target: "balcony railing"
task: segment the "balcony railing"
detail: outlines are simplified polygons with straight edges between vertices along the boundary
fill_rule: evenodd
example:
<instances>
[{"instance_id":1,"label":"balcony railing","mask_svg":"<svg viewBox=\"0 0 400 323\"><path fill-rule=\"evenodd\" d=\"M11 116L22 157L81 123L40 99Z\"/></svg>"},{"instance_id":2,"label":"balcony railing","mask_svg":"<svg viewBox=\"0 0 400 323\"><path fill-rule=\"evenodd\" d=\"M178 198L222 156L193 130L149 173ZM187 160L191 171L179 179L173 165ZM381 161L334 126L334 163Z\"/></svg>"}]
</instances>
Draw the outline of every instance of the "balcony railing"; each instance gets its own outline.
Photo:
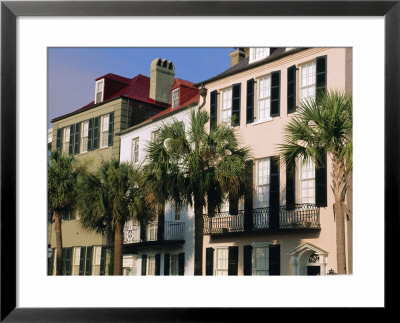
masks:
<instances>
[{"instance_id":1,"label":"balcony railing","mask_svg":"<svg viewBox=\"0 0 400 323\"><path fill-rule=\"evenodd\" d=\"M296 229L319 228L320 226L319 218L320 214L320 208L313 204L296 204L292 206L282 206L280 210L279 225L281 229Z\"/></svg>"},{"instance_id":2,"label":"balcony railing","mask_svg":"<svg viewBox=\"0 0 400 323\"><path fill-rule=\"evenodd\" d=\"M145 233L144 235L139 224L130 222L127 223L124 228L124 244L132 244L136 243L149 241L168 240L184 240L184 222L168 221L164 221L164 234L162 238L158 235L158 223L156 222L149 223L146 227Z\"/></svg>"},{"instance_id":3,"label":"balcony railing","mask_svg":"<svg viewBox=\"0 0 400 323\"><path fill-rule=\"evenodd\" d=\"M256 208L251 211L251 219L246 221L251 223L250 225L246 225L245 210L240 210L237 215L232 215L227 212L219 212L213 217L204 216L204 234L219 234L249 231L264 231L274 229L271 225L271 210L268 206L264 208ZM278 230L293 229L319 229L319 207L312 204L297 204L290 207L284 206L279 207L279 219Z\"/></svg>"}]
</instances>

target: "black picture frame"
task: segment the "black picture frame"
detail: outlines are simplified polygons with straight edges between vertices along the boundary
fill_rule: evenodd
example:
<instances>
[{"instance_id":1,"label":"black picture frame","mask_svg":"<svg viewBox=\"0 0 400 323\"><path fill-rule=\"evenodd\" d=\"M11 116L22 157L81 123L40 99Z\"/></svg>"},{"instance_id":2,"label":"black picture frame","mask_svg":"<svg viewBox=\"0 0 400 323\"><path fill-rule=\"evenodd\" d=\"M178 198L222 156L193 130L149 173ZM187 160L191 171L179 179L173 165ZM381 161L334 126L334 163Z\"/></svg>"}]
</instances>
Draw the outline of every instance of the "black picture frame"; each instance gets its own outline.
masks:
<instances>
[{"instance_id":1,"label":"black picture frame","mask_svg":"<svg viewBox=\"0 0 400 323\"><path fill-rule=\"evenodd\" d=\"M398 273L394 273L394 264L390 263L388 255L398 258L395 250L397 243L393 238L399 233L399 182L400 176L399 161L400 149L399 144L400 126L400 72L400 1L366 1L102 1L93 6L93 2L86 1L1 1L1 8L1 286L1 322L143 322L228 321L232 322L238 320L245 310L245 316L250 308L139 308L16 308L16 301L16 192L17 188L16 173L17 156L16 151L16 137L17 133L16 116L16 20L18 16L384 16L385 20L385 151L384 155L385 175L384 181L385 193L385 310L393 309L396 305L390 295L398 284ZM252 308L251 318L266 314L262 309ZM327 308L324 316L340 317L337 311ZM283 308L286 314L291 316L292 310Z\"/></svg>"}]
</instances>

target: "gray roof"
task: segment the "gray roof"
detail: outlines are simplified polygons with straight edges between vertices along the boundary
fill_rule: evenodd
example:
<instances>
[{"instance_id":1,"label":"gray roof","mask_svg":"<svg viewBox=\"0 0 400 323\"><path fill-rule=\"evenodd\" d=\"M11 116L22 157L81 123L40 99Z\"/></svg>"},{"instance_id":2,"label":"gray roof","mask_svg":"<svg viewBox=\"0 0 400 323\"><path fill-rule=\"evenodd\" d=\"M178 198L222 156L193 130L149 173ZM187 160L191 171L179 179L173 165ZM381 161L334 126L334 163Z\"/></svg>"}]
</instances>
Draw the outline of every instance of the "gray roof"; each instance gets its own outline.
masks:
<instances>
[{"instance_id":1,"label":"gray roof","mask_svg":"<svg viewBox=\"0 0 400 323\"><path fill-rule=\"evenodd\" d=\"M195 86L199 86L202 84L206 84L240 72L266 64L281 58L298 52L308 48L296 48L292 50L286 51L285 52L286 48L280 47L282 48L276 48L269 56L264 59L257 61L253 63L249 64L249 57L245 58L235 65L231 67L225 71L211 78L201 82L193 85Z\"/></svg>"}]
</instances>

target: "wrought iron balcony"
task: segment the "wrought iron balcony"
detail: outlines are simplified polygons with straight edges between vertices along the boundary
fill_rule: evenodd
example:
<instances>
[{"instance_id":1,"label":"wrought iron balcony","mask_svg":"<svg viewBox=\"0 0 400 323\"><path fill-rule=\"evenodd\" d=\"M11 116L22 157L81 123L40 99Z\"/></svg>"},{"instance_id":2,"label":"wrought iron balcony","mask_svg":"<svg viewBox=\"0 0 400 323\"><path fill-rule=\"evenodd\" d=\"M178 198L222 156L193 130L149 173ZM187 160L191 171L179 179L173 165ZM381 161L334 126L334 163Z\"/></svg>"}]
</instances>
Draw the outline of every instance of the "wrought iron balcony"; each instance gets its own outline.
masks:
<instances>
[{"instance_id":1,"label":"wrought iron balcony","mask_svg":"<svg viewBox=\"0 0 400 323\"><path fill-rule=\"evenodd\" d=\"M274 221L270 221L273 213L269 207L253 209L246 214L245 210L239 210L237 215L232 215L227 212L218 212L214 217L204 216L204 225L203 234L218 235L228 233L251 231L269 231L276 230L299 229L319 229L319 207L312 204L298 204L291 206L281 206L274 212L279 219L275 220L276 226L273 225Z\"/></svg>"},{"instance_id":2,"label":"wrought iron balcony","mask_svg":"<svg viewBox=\"0 0 400 323\"><path fill-rule=\"evenodd\" d=\"M279 223L279 227L282 229L315 229L320 228L320 208L313 204L296 204L292 206L282 206L280 210Z\"/></svg>"},{"instance_id":3,"label":"wrought iron balcony","mask_svg":"<svg viewBox=\"0 0 400 323\"><path fill-rule=\"evenodd\" d=\"M184 222L168 221L164 222L164 228L163 234L159 234L159 224L156 222L152 222L147 225L142 229L140 224L130 221L125 224L124 231L124 244L133 244L137 243L153 241L176 240L184 240Z\"/></svg>"}]
</instances>

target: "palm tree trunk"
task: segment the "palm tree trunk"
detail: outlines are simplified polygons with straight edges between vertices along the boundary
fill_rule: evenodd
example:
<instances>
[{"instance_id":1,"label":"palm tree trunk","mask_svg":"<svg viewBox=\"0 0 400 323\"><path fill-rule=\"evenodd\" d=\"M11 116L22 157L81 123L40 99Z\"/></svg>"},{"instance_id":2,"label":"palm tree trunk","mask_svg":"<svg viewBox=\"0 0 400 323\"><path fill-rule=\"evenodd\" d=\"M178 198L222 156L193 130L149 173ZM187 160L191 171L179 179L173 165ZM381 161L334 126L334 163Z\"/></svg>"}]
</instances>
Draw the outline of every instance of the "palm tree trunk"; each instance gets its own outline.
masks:
<instances>
[{"instance_id":1,"label":"palm tree trunk","mask_svg":"<svg viewBox=\"0 0 400 323\"><path fill-rule=\"evenodd\" d=\"M61 275L63 274L62 265L62 252L63 246L62 242L61 221L61 215L60 215L55 212L53 214L53 218L55 222L56 245L56 275Z\"/></svg>"},{"instance_id":2,"label":"palm tree trunk","mask_svg":"<svg viewBox=\"0 0 400 323\"><path fill-rule=\"evenodd\" d=\"M194 241L194 275L202 275L202 271L203 245L203 206L200 202L195 200L194 205L195 224Z\"/></svg>"},{"instance_id":3,"label":"palm tree trunk","mask_svg":"<svg viewBox=\"0 0 400 323\"><path fill-rule=\"evenodd\" d=\"M345 198L347 189L347 185L344 164L337 155L333 155L332 158L333 167L332 168L332 188L334 196L335 202L333 206L334 214L335 214L336 228L337 266L337 274L347 274L346 263L346 248L345 244L346 240L345 233L345 217L346 211Z\"/></svg>"},{"instance_id":4,"label":"palm tree trunk","mask_svg":"<svg viewBox=\"0 0 400 323\"><path fill-rule=\"evenodd\" d=\"M114 237L114 266L113 275L122 275L122 268L123 248L123 225L124 225L123 221L119 220L118 220L116 225Z\"/></svg>"}]
</instances>

